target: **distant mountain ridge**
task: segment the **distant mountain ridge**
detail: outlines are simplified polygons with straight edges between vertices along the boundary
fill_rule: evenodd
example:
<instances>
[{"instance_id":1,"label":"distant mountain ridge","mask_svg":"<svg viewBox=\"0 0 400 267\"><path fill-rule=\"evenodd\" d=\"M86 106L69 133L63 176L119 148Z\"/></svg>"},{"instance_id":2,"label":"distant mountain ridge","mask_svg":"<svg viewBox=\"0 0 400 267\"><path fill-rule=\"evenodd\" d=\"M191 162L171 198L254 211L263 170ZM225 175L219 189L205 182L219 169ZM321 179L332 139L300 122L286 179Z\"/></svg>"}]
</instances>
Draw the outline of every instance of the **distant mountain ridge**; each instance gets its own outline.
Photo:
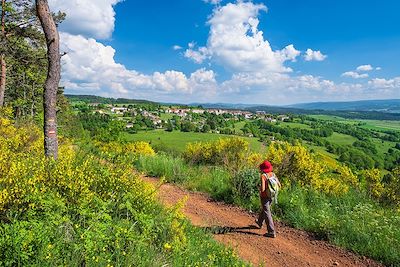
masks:
<instances>
[{"instance_id":1,"label":"distant mountain ridge","mask_svg":"<svg viewBox=\"0 0 400 267\"><path fill-rule=\"evenodd\" d=\"M284 107L293 108L303 109L310 110L318 110L341 111L376 111L390 113L400 113L400 99L389 99L387 100L366 100L358 101L336 102L323 102L305 103L289 105Z\"/></svg>"}]
</instances>

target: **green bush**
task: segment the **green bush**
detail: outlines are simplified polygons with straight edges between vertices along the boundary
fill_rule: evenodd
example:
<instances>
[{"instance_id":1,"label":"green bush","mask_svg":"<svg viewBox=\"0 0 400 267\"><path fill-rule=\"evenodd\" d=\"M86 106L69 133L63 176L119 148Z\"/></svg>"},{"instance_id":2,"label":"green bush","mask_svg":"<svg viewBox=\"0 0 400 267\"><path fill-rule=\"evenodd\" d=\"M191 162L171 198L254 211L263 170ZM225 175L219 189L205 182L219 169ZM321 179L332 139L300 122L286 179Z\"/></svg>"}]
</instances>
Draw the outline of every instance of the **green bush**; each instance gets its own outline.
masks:
<instances>
[{"instance_id":1,"label":"green bush","mask_svg":"<svg viewBox=\"0 0 400 267\"><path fill-rule=\"evenodd\" d=\"M252 196L258 196L260 181L260 175L257 170L253 168L254 169L244 169L240 171L232 177L232 182L231 182L233 190L234 198L244 203L249 202Z\"/></svg>"}]
</instances>

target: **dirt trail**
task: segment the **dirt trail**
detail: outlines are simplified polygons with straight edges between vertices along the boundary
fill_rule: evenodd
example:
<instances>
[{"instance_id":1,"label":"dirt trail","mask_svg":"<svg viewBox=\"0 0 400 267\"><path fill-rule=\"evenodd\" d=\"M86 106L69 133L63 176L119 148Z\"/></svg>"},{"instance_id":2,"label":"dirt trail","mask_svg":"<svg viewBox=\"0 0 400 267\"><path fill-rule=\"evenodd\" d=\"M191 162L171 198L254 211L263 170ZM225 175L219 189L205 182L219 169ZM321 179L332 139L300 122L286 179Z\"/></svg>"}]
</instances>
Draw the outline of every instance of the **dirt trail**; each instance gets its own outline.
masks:
<instances>
[{"instance_id":1,"label":"dirt trail","mask_svg":"<svg viewBox=\"0 0 400 267\"><path fill-rule=\"evenodd\" d=\"M291 228L279 222L276 225L278 235L276 239L267 238L262 236L266 231L265 224L261 230L255 228L254 219L255 217L242 209L222 203L212 201L204 194L190 192L171 184L164 184L159 191L158 195L163 204L169 205L173 205L186 196L188 197L184 210L184 212L194 225L202 227L212 227L213 230L225 230L223 234L215 234L214 238L224 244L230 245L235 248L243 259L257 266L259 265L271 267L291 266L383 266L376 262L367 258L358 256L343 249L334 246L324 241L317 240L306 232ZM145 180L154 184L158 183L157 179L149 178L145 178Z\"/></svg>"}]
</instances>

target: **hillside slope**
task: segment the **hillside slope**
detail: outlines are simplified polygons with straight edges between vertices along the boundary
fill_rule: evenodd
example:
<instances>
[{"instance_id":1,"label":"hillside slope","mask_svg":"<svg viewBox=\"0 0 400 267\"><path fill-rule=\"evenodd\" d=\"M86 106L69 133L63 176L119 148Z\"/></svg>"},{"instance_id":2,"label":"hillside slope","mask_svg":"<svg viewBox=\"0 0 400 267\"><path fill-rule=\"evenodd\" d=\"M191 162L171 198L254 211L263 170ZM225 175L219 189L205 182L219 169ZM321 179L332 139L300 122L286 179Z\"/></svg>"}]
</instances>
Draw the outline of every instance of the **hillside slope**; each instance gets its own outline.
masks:
<instances>
[{"instance_id":1,"label":"hillside slope","mask_svg":"<svg viewBox=\"0 0 400 267\"><path fill-rule=\"evenodd\" d=\"M212 201L204 194L188 192L176 186L168 184L163 184L158 191L158 196L162 202L168 205L172 205L184 198L188 198L183 212L191 221L195 225L217 234L214 235L215 239L225 244L230 245L236 249L241 257L256 266L258 265L271 267L286 266L383 266L374 261L364 257L360 257L343 249L334 246L324 241L318 240L306 232L294 229L277 222L278 236L275 240L261 236L266 232L264 228L260 230L255 228L254 221L254 216L239 208L221 203ZM157 184L159 180L152 178L145 178L149 183Z\"/></svg>"}]
</instances>

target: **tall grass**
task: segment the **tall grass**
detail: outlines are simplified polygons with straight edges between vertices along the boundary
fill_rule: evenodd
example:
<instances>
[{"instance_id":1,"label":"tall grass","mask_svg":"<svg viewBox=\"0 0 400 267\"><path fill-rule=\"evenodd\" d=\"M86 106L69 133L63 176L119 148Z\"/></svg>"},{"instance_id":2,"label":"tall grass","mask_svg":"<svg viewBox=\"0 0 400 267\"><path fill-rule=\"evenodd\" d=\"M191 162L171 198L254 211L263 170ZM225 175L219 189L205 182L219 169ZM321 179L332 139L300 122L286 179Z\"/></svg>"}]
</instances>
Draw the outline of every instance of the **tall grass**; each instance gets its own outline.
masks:
<instances>
[{"instance_id":1,"label":"tall grass","mask_svg":"<svg viewBox=\"0 0 400 267\"><path fill-rule=\"evenodd\" d=\"M144 172L148 175L156 177L163 177L168 182L184 184L190 190L206 192L210 194L214 199L229 202L233 202L232 193L232 188L230 184L230 175L227 171L220 167L210 166L205 166L189 165L181 157L174 157L164 154L158 154L155 156L140 156L136 164L137 169Z\"/></svg>"},{"instance_id":2,"label":"tall grass","mask_svg":"<svg viewBox=\"0 0 400 267\"><path fill-rule=\"evenodd\" d=\"M362 255L366 255L380 261L389 266L399 266L400 262L400 216L399 212L388 208L384 208L357 191L351 191L345 195L339 198L325 195L313 190L296 187L293 187L281 192L278 206L276 208L276 212L281 219L291 224L292 226L316 233L320 237L340 246L350 249Z\"/></svg>"}]
</instances>

